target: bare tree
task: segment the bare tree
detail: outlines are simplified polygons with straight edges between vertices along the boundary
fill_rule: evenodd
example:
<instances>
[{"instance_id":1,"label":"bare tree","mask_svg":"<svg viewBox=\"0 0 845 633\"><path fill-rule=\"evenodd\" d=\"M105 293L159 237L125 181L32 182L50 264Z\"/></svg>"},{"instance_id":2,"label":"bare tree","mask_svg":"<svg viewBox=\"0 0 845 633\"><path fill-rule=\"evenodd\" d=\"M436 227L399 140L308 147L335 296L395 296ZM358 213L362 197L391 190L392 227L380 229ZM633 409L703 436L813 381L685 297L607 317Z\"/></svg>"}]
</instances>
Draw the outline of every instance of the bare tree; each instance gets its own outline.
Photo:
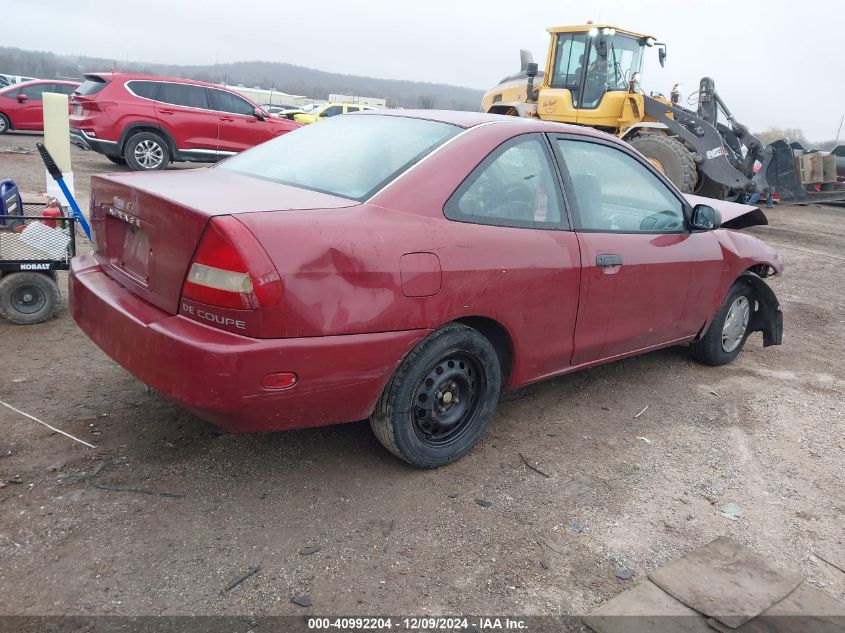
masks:
<instances>
[{"instance_id":1,"label":"bare tree","mask_svg":"<svg viewBox=\"0 0 845 633\"><path fill-rule=\"evenodd\" d=\"M809 148L812 144L808 142L802 130L797 128L785 128L771 127L766 130L757 134L758 138L766 145L778 139L784 138L791 142L799 142L805 147Z\"/></svg>"},{"instance_id":2,"label":"bare tree","mask_svg":"<svg viewBox=\"0 0 845 633\"><path fill-rule=\"evenodd\" d=\"M428 95L420 95L418 98L418 104L421 109L434 109L434 98Z\"/></svg>"}]
</instances>

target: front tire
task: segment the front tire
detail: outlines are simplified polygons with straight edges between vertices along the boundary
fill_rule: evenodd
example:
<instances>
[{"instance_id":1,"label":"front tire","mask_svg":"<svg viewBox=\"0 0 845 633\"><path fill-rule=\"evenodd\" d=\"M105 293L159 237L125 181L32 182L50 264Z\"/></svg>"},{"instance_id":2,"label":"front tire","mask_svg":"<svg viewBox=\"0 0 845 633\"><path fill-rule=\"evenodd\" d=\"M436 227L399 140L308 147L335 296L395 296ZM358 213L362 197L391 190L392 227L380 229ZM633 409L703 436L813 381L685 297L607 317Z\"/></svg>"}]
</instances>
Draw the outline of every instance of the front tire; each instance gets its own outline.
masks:
<instances>
[{"instance_id":1,"label":"front tire","mask_svg":"<svg viewBox=\"0 0 845 633\"><path fill-rule=\"evenodd\" d=\"M630 139L630 144L639 151L660 171L684 193L692 193L696 186L698 178L696 166L693 155L681 141L674 137L661 134L643 134Z\"/></svg>"},{"instance_id":2,"label":"front tire","mask_svg":"<svg viewBox=\"0 0 845 633\"><path fill-rule=\"evenodd\" d=\"M40 323L49 319L55 314L59 301L59 291L56 282L46 274L30 272L16 272L4 276L0 281L0 313L12 323L26 325Z\"/></svg>"},{"instance_id":3,"label":"front tire","mask_svg":"<svg viewBox=\"0 0 845 633\"><path fill-rule=\"evenodd\" d=\"M421 468L434 468L455 462L462 457L476 444L491 420L497 404L501 386L501 368L498 356L491 342L477 330L455 323L436 331L420 342L401 364L387 385L370 419L371 426L377 438L390 452L412 465Z\"/></svg>"},{"instance_id":4,"label":"front tire","mask_svg":"<svg viewBox=\"0 0 845 633\"><path fill-rule=\"evenodd\" d=\"M151 132L139 132L128 139L124 148L123 155L127 165L134 171L147 171L165 169L170 161L170 153L167 142L158 134Z\"/></svg>"},{"instance_id":5,"label":"front tire","mask_svg":"<svg viewBox=\"0 0 845 633\"><path fill-rule=\"evenodd\" d=\"M756 304L756 297L751 287L742 281L737 281L732 285L705 334L699 339L691 343L690 350L695 359L707 365L718 366L731 362L739 355L749 335Z\"/></svg>"},{"instance_id":6,"label":"front tire","mask_svg":"<svg viewBox=\"0 0 845 633\"><path fill-rule=\"evenodd\" d=\"M10 121L6 115L0 113L0 135L2 135L9 131L11 127Z\"/></svg>"}]
</instances>

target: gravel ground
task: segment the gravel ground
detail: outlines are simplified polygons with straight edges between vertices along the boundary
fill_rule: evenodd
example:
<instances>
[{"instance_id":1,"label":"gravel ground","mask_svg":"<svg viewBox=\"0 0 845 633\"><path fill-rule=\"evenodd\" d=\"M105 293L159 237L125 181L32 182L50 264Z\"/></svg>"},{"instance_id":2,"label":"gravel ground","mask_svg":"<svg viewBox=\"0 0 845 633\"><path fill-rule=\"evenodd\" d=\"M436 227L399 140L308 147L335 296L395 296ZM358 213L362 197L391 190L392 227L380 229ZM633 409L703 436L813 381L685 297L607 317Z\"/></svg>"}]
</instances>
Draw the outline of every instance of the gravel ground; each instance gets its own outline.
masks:
<instances>
[{"instance_id":1,"label":"gravel ground","mask_svg":"<svg viewBox=\"0 0 845 633\"><path fill-rule=\"evenodd\" d=\"M844 559L845 369L844 208L779 207L768 213L772 225L751 230L782 249L786 275L771 282L782 303L786 321L784 346L764 349L757 334L732 366L712 369L692 362L683 348L668 349L544 382L506 397L483 441L460 463L434 471L416 471L393 458L378 445L365 422L296 432L247 436L226 435L148 391L79 332L65 308L49 323L22 328L0 321L0 398L98 446L90 450L0 407L0 482L10 482L0 489L0 614L228 614L580 614L590 611L664 563L721 535L728 535L780 565L798 570L837 599L845 599L845 573L817 558ZM4 153L2 147L34 148L35 135L10 134L0 138L0 177L14 177L29 193L44 190L38 155ZM85 200L90 173L118 169L99 155L73 150L78 194ZM184 494L168 497L101 489L102 484ZM220 591L254 565L262 569L228 592ZM743 516L734 521L719 514L727 503L737 504ZM291 596L309 595L312 607L293 605ZM634 572L631 581L616 577L622 569ZM528 469L520 454L547 475Z\"/></svg>"}]
</instances>

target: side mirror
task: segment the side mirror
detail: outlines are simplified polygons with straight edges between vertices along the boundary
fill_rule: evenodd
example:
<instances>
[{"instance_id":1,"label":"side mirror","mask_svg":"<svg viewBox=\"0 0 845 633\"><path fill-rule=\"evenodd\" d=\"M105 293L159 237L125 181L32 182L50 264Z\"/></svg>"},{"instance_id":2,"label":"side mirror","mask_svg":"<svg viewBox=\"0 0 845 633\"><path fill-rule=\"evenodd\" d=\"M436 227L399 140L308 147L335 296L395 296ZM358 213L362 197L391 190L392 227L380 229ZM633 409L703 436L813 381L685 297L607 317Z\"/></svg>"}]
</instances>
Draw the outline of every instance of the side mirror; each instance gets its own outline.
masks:
<instances>
[{"instance_id":1,"label":"side mirror","mask_svg":"<svg viewBox=\"0 0 845 633\"><path fill-rule=\"evenodd\" d=\"M27 95L23 94L24 93L19 93L17 96L17 100L19 103L23 103L27 101L28 99Z\"/></svg>"},{"instance_id":2,"label":"side mirror","mask_svg":"<svg viewBox=\"0 0 845 633\"><path fill-rule=\"evenodd\" d=\"M254 117L259 120L261 121L265 120L266 116L266 115L261 109L256 107L253 112Z\"/></svg>"},{"instance_id":3,"label":"side mirror","mask_svg":"<svg viewBox=\"0 0 845 633\"><path fill-rule=\"evenodd\" d=\"M535 100L536 97L534 89L534 82L538 72L538 64L535 62L529 62L526 66L526 74L527 78L526 95L527 102L531 102Z\"/></svg>"},{"instance_id":4,"label":"side mirror","mask_svg":"<svg viewBox=\"0 0 845 633\"><path fill-rule=\"evenodd\" d=\"M661 67L665 67L665 62L667 57L667 53L665 45L661 45L658 51L658 56Z\"/></svg>"},{"instance_id":5,"label":"side mirror","mask_svg":"<svg viewBox=\"0 0 845 633\"><path fill-rule=\"evenodd\" d=\"M698 204L693 208L690 220L690 225L693 230L713 230L719 227L721 220L717 211L711 206L703 204Z\"/></svg>"}]
</instances>

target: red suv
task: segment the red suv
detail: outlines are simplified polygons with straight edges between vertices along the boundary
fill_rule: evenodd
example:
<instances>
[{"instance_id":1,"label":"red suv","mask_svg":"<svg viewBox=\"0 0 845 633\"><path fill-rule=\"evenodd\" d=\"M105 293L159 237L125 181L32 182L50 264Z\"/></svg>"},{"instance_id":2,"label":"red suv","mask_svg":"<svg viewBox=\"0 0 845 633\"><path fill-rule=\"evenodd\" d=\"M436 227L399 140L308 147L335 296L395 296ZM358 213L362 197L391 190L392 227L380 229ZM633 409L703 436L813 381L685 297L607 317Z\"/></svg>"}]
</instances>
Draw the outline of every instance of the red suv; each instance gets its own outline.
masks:
<instances>
[{"instance_id":1,"label":"red suv","mask_svg":"<svg viewBox=\"0 0 845 633\"><path fill-rule=\"evenodd\" d=\"M37 80L8 86L0 89L0 134L5 134L9 129L43 131L43 114L42 95L46 92L51 93L70 94L79 86L79 82L52 80Z\"/></svg>"},{"instance_id":2,"label":"red suv","mask_svg":"<svg viewBox=\"0 0 845 633\"><path fill-rule=\"evenodd\" d=\"M176 78L124 73L92 73L84 75L85 81L71 96L70 136L73 143L106 155L114 163L128 165L133 171L163 169L172 161L214 162L300 127L296 122L277 118L241 95L215 84Z\"/></svg>"}]
</instances>

